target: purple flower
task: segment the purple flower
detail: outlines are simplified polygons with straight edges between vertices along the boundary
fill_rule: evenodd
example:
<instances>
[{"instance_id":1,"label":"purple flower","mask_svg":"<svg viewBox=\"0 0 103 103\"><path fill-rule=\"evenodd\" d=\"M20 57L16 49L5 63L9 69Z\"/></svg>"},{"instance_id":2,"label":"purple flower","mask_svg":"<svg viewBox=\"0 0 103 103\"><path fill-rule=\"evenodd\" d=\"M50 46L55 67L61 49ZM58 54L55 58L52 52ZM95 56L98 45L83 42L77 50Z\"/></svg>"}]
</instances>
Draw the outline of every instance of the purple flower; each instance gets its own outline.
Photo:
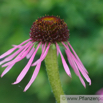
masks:
<instances>
[{"instance_id":1,"label":"purple flower","mask_svg":"<svg viewBox=\"0 0 103 103\"><path fill-rule=\"evenodd\" d=\"M99 99L98 97L99 103L103 103L103 88L102 88L96 92L96 95L99 95Z\"/></svg>"},{"instance_id":2,"label":"purple flower","mask_svg":"<svg viewBox=\"0 0 103 103\"><path fill-rule=\"evenodd\" d=\"M102 87L99 91L98 90L96 94L99 95L103 95L103 89Z\"/></svg>"},{"instance_id":3,"label":"purple flower","mask_svg":"<svg viewBox=\"0 0 103 103\"><path fill-rule=\"evenodd\" d=\"M36 66L32 76L29 82L26 86L24 90L25 91L29 88L37 76L39 72L41 64L41 63L45 58L51 45L54 44L56 47L57 51L57 55L60 54L62 62L64 68L66 73L71 77L71 75L70 70L66 62L60 49L59 44L60 43L64 46L68 61L76 74L79 78L84 87L86 87L85 83L81 75L82 74L86 80L91 86L91 81L88 75L88 73L86 69L85 68L74 50L68 41L69 35L69 31L66 23L58 17L51 16L47 16L40 18L34 22L30 30L30 39L27 40L18 45L13 45L13 48L12 48L6 52L4 54L0 55L0 59L4 58L4 60L0 61L0 65L2 65L2 67L6 67L6 68L1 75L2 78L15 64L21 60L26 57L29 60L27 64L21 72L14 83L12 84L16 84L20 82L25 76L31 66ZM41 55L39 59L33 63L33 61L38 50L42 45L42 51ZM37 45L36 49L35 47L34 49L34 45Z\"/></svg>"}]
</instances>

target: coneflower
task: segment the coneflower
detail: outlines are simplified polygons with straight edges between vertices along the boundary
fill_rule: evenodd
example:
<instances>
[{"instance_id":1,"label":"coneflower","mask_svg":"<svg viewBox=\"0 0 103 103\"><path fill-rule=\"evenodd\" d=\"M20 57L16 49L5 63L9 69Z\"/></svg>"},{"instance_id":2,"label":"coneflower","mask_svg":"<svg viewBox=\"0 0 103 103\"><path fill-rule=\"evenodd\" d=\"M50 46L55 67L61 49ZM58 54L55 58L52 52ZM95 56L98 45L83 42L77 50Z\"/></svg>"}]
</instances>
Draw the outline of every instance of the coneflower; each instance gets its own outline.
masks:
<instances>
[{"instance_id":1,"label":"coneflower","mask_svg":"<svg viewBox=\"0 0 103 103\"><path fill-rule=\"evenodd\" d=\"M50 49L51 47L52 49L52 45L55 45L55 48L57 52L57 55L60 54L63 66L66 73L71 77L71 73L69 68L66 62L60 49L60 43L64 46L67 57L69 63L73 69L75 73L79 78L84 87L86 87L85 83L81 76L81 73L86 80L91 86L91 81L88 75L88 73L86 69L85 68L74 50L68 41L69 35L69 31L67 25L63 20L58 17L52 16L46 16L40 18L34 22L30 30L30 38L27 40L22 42L21 44L17 45L13 45L13 48L12 48L6 52L4 54L0 55L0 59L5 58L4 60L0 61L0 65L2 65L2 67L6 67L6 68L1 75L2 78L15 64L16 63L20 61L24 58L30 59L29 60L27 64L21 72L14 83L12 84L16 84L20 82L24 77L30 68L32 66L36 66L32 76L29 82L26 86L24 90L25 91L28 89L33 82L37 76L40 69L41 63L45 58L47 56ZM33 61L38 50L42 45L42 51L41 55L39 59L33 63ZM34 45L37 45L36 49L35 47L34 49ZM52 66L54 66L53 64Z\"/></svg>"}]
</instances>

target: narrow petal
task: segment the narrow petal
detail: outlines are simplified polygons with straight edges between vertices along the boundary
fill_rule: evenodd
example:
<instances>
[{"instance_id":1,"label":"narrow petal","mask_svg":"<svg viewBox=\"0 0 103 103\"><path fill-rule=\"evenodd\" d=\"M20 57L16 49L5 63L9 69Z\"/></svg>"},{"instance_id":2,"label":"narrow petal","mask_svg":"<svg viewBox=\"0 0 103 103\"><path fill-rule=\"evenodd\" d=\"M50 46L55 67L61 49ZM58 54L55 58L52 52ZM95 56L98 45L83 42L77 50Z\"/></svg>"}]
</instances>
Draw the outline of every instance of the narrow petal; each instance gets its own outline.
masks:
<instances>
[{"instance_id":1,"label":"narrow petal","mask_svg":"<svg viewBox=\"0 0 103 103\"><path fill-rule=\"evenodd\" d=\"M31 38L26 40L25 41L18 45L20 45L20 46L31 40Z\"/></svg>"},{"instance_id":2,"label":"narrow petal","mask_svg":"<svg viewBox=\"0 0 103 103\"><path fill-rule=\"evenodd\" d=\"M90 86L91 84L91 80L87 74L83 69L76 59L75 60L75 61L80 71L84 77L87 81L87 83L88 81Z\"/></svg>"},{"instance_id":3,"label":"narrow petal","mask_svg":"<svg viewBox=\"0 0 103 103\"><path fill-rule=\"evenodd\" d=\"M50 43L49 43L45 51L41 57L39 58L41 59L39 59L35 62L31 65L34 66L43 61L45 58L48 52L50 45Z\"/></svg>"},{"instance_id":4,"label":"narrow petal","mask_svg":"<svg viewBox=\"0 0 103 103\"><path fill-rule=\"evenodd\" d=\"M29 59L32 55L35 49L34 50L34 46L27 55L26 58Z\"/></svg>"},{"instance_id":5,"label":"narrow petal","mask_svg":"<svg viewBox=\"0 0 103 103\"><path fill-rule=\"evenodd\" d=\"M70 64L77 76L81 75L80 74L76 64L75 63L72 58L69 51L65 50L69 64Z\"/></svg>"},{"instance_id":6,"label":"narrow petal","mask_svg":"<svg viewBox=\"0 0 103 103\"><path fill-rule=\"evenodd\" d=\"M28 43L22 47L14 53L6 58L0 62L0 65L6 62L11 60L22 50L30 43Z\"/></svg>"},{"instance_id":7,"label":"narrow petal","mask_svg":"<svg viewBox=\"0 0 103 103\"><path fill-rule=\"evenodd\" d=\"M58 45L56 43L57 50L59 51L62 61L64 68L67 74L71 77L71 74L68 66L62 54Z\"/></svg>"},{"instance_id":8,"label":"narrow petal","mask_svg":"<svg viewBox=\"0 0 103 103\"><path fill-rule=\"evenodd\" d=\"M36 67L31 78L29 82L26 86L24 90L24 92L29 88L36 78L38 74L40 69L41 63L39 63Z\"/></svg>"},{"instance_id":9,"label":"narrow petal","mask_svg":"<svg viewBox=\"0 0 103 103\"><path fill-rule=\"evenodd\" d=\"M41 58L44 53L45 49L47 44L45 42L45 45L42 45L42 53L40 57Z\"/></svg>"},{"instance_id":10,"label":"narrow petal","mask_svg":"<svg viewBox=\"0 0 103 103\"><path fill-rule=\"evenodd\" d=\"M88 73L88 72L85 68L78 56L71 45L70 45L69 41L68 44L73 52L75 56L82 66L84 70Z\"/></svg>"},{"instance_id":11,"label":"narrow petal","mask_svg":"<svg viewBox=\"0 0 103 103\"><path fill-rule=\"evenodd\" d=\"M68 61L76 74L79 78L84 87L86 87L85 83L81 76L79 72L79 70L77 66L74 61L70 51L65 50L65 51L67 55Z\"/></svg>"},{"instance_id":12,"label":"narrow petal","mask_svg":"<svg viewBox=\"0 0 103 103\"><path fill-rule=\"evenodd\" d=\"M83 86L86 88L86 85L82 77L79 75L79 78Z\"/></svg>"},{"instance_id":13,"label":"narrow petal","mask_svg":"<svg viewBox=\"0 0 103 103\"><path fill-rule=\"evenodd\" d=\"M16 63L17 62L24 58L27 54L33 45L33 44L31 45L31 42L29 42L25 47L23 51L19 53L19 55L15 59L3 65L2 65L2 67L8 66L9 65ZM31 45L31 46L30 45ZM28 47L29 47L29 48ZM28 49L27 48L28 48ZM26 50L27 49L27 50Z\"/></svg>"},{"instance_id":14,"label":"narrow petal","mask_svg":"<svg viewBox=\"0 0 103 103\"><path fill-rule=\"evenodd\" d=\"M27 64L19 75L16 80L17 81L12 84L16 84L20 82L24 77L28 71L32 63L37 51L38 51L39 47L40 47L41 43L39 43L35 51Z\"/></svg>"},{"instance_id":15,"label":"narrow petal","mask_svg":"<svg viewBox=\"0 0 103 103\"><path fill-rule=\"evenodd\" d=\"M2 78L14 65L15 64L12 64L10 65L5 69L1 75Z\"/></svg>"},{"instance_id":16,"label":"narrow petal","mask_svg":"<svg viewBox=\"0 0 103 103\"><path fill-rule=\"evenodd\" d=\"M91 80L88 75L86 71L82 68L81 63L79 63L75 57L73 57L74 55L72 53L72 58L73 58L76 64L78 67L78 68L84 77L87 81L87 83L88 81L90 86L91 84Z\"/></svg>"},{"instance_id":17,"label":"narrow petal","mask_svg":"<svg viewBox=\"0 0 103 103\"><path fill-rule=\"evenodd\" d=\"M57 57L59 55L59 51L57 49Z\"/></svg>"},{"instance_id":18,"label":"narrow petal","mask_svg":"<svg viewBox=\"0 0 103 103\"><path fill-rule=\"evenodd\" d=\"M23 42L19 45L9 50L0 56L0 59L3 58L11 53L20 46L22 45L32 39L29 39Z\"/></svg>"},{"instance_id":19,"label":"narrow petal","mask_svg":"<svg viewBox=\"0 0 103 103\"><path fill-rule=\"evenodd\" d=\"M25 86L24 92L29 88L36 78L39 72L41 64L41 63L42 62L38 63L36 67L30 80L26 87ZM42 45L42 53L40 57L42 57L43 54L46 46L46 44L44 45Z\"/></svg>"},{"instance_id":20,"label":"narrow petal","mask_svg":"<svg viewBox=\"0 0 103 103\"><path fill-rule=\"evenodd\" d=\"M14 47L21 48L22 46L15 45L11 45Z\"/></svg>"},{"instance_id":21,"label":"narrow petal","mask_svg":"<svg viewBox=\"0 0 103 103\"><path fill-rule=\"evenodd\" d=\"M44 44L42 44L42 51L44 47Z\"/></svg>"},{"instance_id":22,"label":"narrow petal","mask_svg":"<svg viewBox=\"0 0 103 103\"><path fill-rule=\"evenodd\" d=\"M6 52L0 56L0 59L3 58L13 52L17 47L15 47L11 49Z\"/></svg>"},{"instance_id":23,"label":"narrow petal","mask_svg":"<svg viewBox=\"0 0 103 103\"><path fill-rule=\"evenodd\" d=\"M85 67L81 65L81 64L74 56L70 51L68 47L67 49L66 47L67 51L69 51L69 53L70 53L72 57L71 57L74 61L78 67L78 68L84 77L87 81L88 83L89 81L89 85L91 85L91 81L85 69L82 67Z\"/></svg>"}]
</instances>

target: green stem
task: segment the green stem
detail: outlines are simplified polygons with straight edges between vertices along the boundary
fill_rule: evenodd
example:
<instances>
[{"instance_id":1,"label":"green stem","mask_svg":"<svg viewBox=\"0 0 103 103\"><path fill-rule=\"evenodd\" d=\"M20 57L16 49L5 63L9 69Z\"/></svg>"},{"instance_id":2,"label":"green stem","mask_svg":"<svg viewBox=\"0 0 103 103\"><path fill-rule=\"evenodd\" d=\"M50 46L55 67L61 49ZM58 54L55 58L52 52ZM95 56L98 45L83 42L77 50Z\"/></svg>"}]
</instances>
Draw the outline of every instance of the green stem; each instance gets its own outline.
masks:
<instances>
[{"instance_id":1,"label":"green stem","mask_svg":"<svg viewBox=\"0 0 103 103\"><path fill-rule=\"evenodd\" d=\"M45 59L45 63L48 76L51 87L57 102L58 103L60 103L60 95L64 95L64 93L62 89L61 83L59 75L58 65L57 58L57 50L55 49L53 49L52 44L49 49L48 53Z\"/></svg>"}]
</instances>

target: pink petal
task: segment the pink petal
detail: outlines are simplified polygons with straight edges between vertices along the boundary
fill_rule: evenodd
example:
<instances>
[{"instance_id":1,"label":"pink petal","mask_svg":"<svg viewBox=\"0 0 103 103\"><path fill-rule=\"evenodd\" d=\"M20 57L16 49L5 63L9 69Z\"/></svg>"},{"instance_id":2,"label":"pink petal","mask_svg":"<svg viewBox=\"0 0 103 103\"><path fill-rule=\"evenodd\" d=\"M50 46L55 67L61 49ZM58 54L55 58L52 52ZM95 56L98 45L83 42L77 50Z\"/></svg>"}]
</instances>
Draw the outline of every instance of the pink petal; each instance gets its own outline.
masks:
<instances>
[{"instance_id":1,"label":"pink petal","mask_svg":"<svg viewBox=\"0 0 103 103\"><path fill-rule=\"evenodd\" d=\"M39 58L41 59L39 59L35 62L31 65L34 66L43 61L45 58L48 52L50 45L50 43L49 43L45 51L41 57Z\"/></svg>"},{"instance_id":2,"label":"pink petal","mask_svg":"<svg viewBox=\"0 0 103 103\"><path fill-rule=\"evenodd\" d=\"M15 57L20 51L26 47L29 43L28 43L14 53L6 58L2 61L1 60L0 65L4 63L5 62L9 61Z\"/></svg>"},{"instance_id":3,"label":"pink petal","mask_svg":"<svg viewBox=\"0 0 103 103\"><path fill-rule=\"evenodd\" d=\"M68 61L76 74L79 78L84 87L86 87L85 83L80 74L77 66L74 61L70 51L65 50L65 51L67 55Z\"/></svg>"},{"instance_id":4,"label":"pink petal","mask_svg":"<svg viewBox=\"0 0 103 103\"><path fill-rule=\"evenodd\" d=\"M36 78L39 72L41 64L41 63L42 62L38 63L31 78L29 82L26 87L25 86L24 92L28 89ZM44 45L42 45L42 51L41 58L43 54L46 46L46 44Z\"/></svg>"},{"instance_id":5,"label":"pink petal","mask_svg":"<svg viewBox=\"0 0 103 103\"><path fill-rule=\"evenodd\" d=\"M21 45L22 45L28 41L32 39L29 39L23 42L19 45L9 50L0 56L0 59L3 58L11 53Z\"/></svg>"},{"instance_id":6,"label":"pink petal","mask_svg":"<svg viewBox=\"0 0 103 103\"><path fill-rule=\"evenodd\" d=\"M57 49L57 57L59 55L59 51Z\"/></svg>"},{"instance_id":7,"label":"pink petal","mask_svg":"<svg viewBox=\"0 0 103 103\"><path fill-rule=\"evenodd\" d=\"M91 85L91 81L88 75L87 74L87 70L84 69L84 65L83 67L80 62L75 58L73 54L72 54L67 46L65 46L67 50L68 50L72 57L72 58L78 67L78 68L84 77L87 81L88 83L89 81L89 85Z\"/></svg>"},{"instance_id":8,"label":"pink petal","mask_svg":"<svg viewBox=\"0 0 103 103\"><path fill-rule=\"evenodd\" d=\"M11 45L14 47L21 48L22 46L15 45Z\"/></svg>"},{"instance_id":9,"label":"pink petal","mask_svg":"<svg viewBox=\"0 0 103 103\"><path fill-rule=\"evenodd\" d=\"M34 46L27 55L26 58L29 59L32 55L35 49L34 50Z\"/></svg>"},{"instance_id":10,"label":"pink petal","mask_svg":"<svg viewBox=\"0 0 103 103\"><path fill-rule=\"evenodd\" d=\"M82 68L81 63L79 63L75 57L73 57L74 55L72 53L72 58L75 58L74 59L74 60L80 71L84 77L87 81L88 83L89 81L89 85L91 85L91 81L86 71Z\"/></svg>"},{"instance_id":11,"label":"pink petal","mask_svg":"<svg viewBox=\"0 0 103 103\"><path fill-rule=\"evenodd\" d=\"M25 67L19 75L16 80L17 81L12 84L16 84L20 82L24 77L28 71L32 63L37 51L38 51L39 47L40 47L41 43L39 43L35 51L29 61Z\"/></svg>"},{"instance_id":12,"label":"pink petal","mask_svg":"<svg viewBox=\"0 0 103 103\"><path fill-rule=\"evenodd\" d=\"M13 64L21 60L21 59L23 59L27 54L33 45L33 44L31 45L31 42L27 43L26 47L24 49L15 59L1 66L4 67L11 64ZM28 50L26 51L26 49ZM30 45L31 45L31 46ZM29 47L29 48L28 47ZM27 48L28 48L28 49Z\"/></svg>"},{"instance_id":13,"label":"pink petal","mask_svg":"<svg viewBox=\"0 0 103 103\"><path fill-rule=\"evenodd\" d=\"M42 51L44 47L44 44L42 44Z\"/></svg>"},{"instance_id":14,"label":"pink petal","mask_svg":"<svg viewBox=\"0 0 103 103\"><path fill-rule=\"evenodd\" d=\"M42 54L41 54L42 56L44 52L46 47L46 42L45 45L42 45Z\"/></svg>"},{"instance_id":15,"label":"pink petal","mask_svg":"<svg viewBox=\"0 0 103 103\"><path fill-rule=\"evenodd\" d=\"M82 77L79 75L79 78L84 87L86 88L86 85Z\"/></svg>"},{"instance_id":16,"label":"pink petal","mask_svg":"<svg viewBox=\"0 0 103 103\"><path fill-rule=\"evenodd\" d=\"M56 43L57 50L59 51L62 61L64 68L67 74L71 77L71 74L68 66L62 54L58 45Z\"/></svg>"},{"instance_id":17,"label":"pink petal","mask_svg":"<svg viewBox=\"0 0 103 103\"><path fill-rule=\"evenodd\" d=\"M5 69L1 75L2 78L14 65L15 64L12 64L10 65Z\"/></svg>"},{"instance_id":18,"label":"pink petal","mask_svg":"<svg viewBox=\"0 0 103 103\"><path fill-rule=\"evenodd\" d=\"M82 66L84 70L88 73L88 72L85 68L78 56L68 41L68 44L73 52L75 56Z\"/></svg>"},{"instance_id":19,"label":"pink petal","mask_svg":"<svg viewBox=\"0 0 103 103\"><path fill-rule=\"evenodd\" d=\"M15 47L11 49L6 52L0 56L0 59L3 58L13 52L17 47Z\"/></svg>"},{"instance_id":20,"label":"pink petal","mask_svg":"<svg viewBox=\"0 0 103 103\"><path fill-rule=\"evenodd\" d=\"M73 60L73 58L71 56L69 51L65 50L69 64L70 64L77 76L81 75L80 74L78 69L77 66Z\"/></svg>"},{"instance_id":21,"label":"pink petal","mask_svg":"<svg viewBox=\"0 0 103 103\"><path fill-rule=\"evenodd\" d=\"M40 69L41 63L39 63L36 67L31 78L29 82L26 86L24 90L24 92L29 88L36 78L38 74Z\"/></svg>"},{"instance_id":22,"label":"pink petal","mask_svg":"<svg viewBox=\"0 0 103 103\"><path fill-rule=\"evenodd\" d=\"M18 45L22 45L31 40L31 38L26 40L20 44Z\"/></svg>"},{"instance_id":23,"label":"pink petal","mask_svg":"<svg viewBox=\"0 0 103 103\"><path fill-rule=\"evenodd\" d=\"M87 83L88 81L90 86L91 84L91 80L87 74L83 69L77 60L75 58L75 61L80 71L84 77L87 81Z\"/></svg>"}]
</instances>

